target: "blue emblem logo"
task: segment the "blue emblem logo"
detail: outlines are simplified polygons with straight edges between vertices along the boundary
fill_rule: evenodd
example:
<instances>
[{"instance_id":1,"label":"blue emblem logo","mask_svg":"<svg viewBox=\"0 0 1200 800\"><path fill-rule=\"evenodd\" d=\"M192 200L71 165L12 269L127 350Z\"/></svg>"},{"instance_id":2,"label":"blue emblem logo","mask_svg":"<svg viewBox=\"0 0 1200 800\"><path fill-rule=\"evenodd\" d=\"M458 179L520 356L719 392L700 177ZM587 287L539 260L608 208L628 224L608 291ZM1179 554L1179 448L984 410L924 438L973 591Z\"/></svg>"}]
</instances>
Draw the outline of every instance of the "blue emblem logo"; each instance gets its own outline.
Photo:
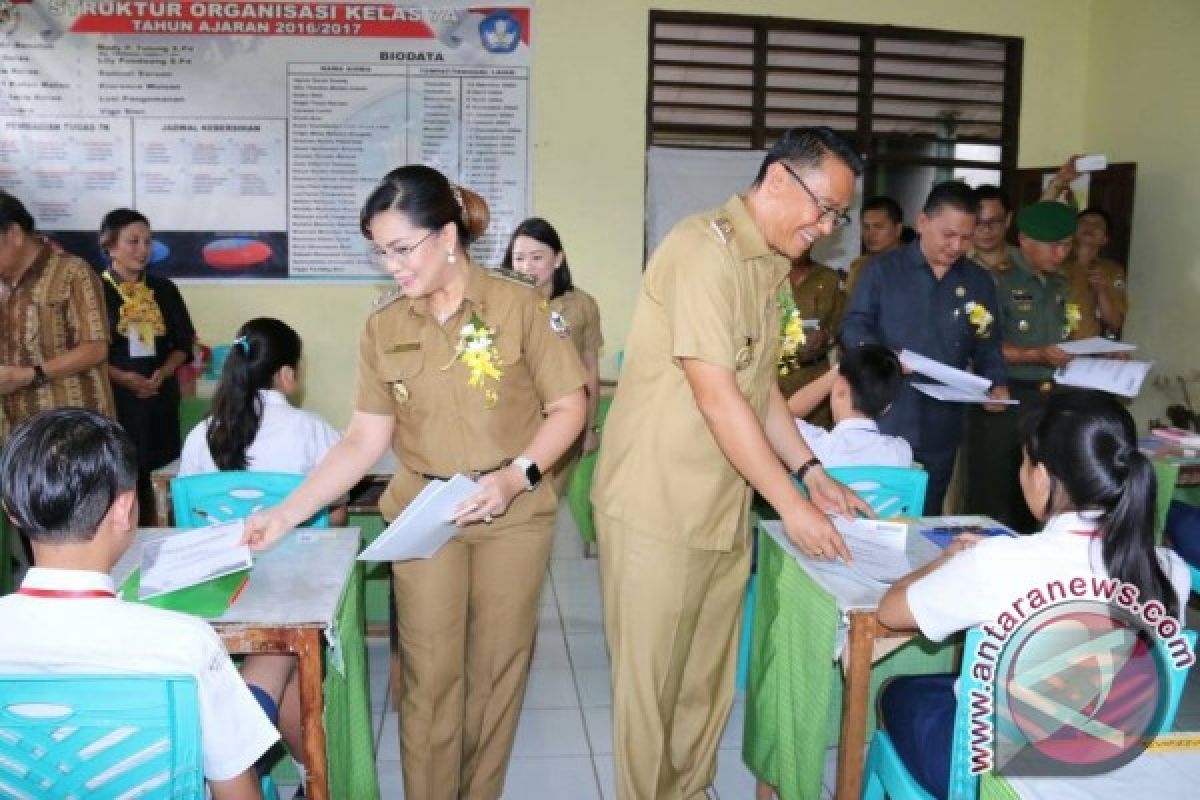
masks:
<instances>
[{"instance_id":1,"label":"blue emblem logo","mask_svg":"<svg viewBox=\"0 0 1200 800\"><path fill-rule=\"evenodd\" d=\"M489 53L498 54L507 54L515 51L521 39L521 26L517 19L507 11L499 10L491 13L480 22L479 28L482 45Z\"/></svg>"}]
</instances>

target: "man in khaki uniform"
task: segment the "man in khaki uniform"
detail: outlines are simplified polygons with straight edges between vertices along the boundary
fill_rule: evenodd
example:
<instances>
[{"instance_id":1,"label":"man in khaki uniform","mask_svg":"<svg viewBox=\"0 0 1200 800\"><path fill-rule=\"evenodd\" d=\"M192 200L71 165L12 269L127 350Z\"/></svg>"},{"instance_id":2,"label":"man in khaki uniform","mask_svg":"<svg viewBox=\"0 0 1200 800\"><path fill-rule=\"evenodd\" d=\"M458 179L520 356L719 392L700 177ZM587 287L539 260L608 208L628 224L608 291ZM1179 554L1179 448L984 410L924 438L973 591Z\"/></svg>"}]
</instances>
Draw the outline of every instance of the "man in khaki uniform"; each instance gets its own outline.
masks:
<instances>
[{"instance_id":1,"label":"man in khaki uniform","mask_svg":"<svg viewBox=\"0 0 1200 800\"><path fill-rule=\"evenodd\" d=\"M886 196L876 196L865 200L860 215L863 253L850 264L845 281L844 291L847 298L850 296L863 267L875 256L893 250L901 245L904 228L903 219L903 210L895 200Z\"/></svg>"},{"instance_id":2,"label":"man in khaki uniform","mask_svg":"<svg viewBox=\"0 0 1200 800\"><path fill-rule=\"evenodd\" d=\"M1011 204L1007 196L1000 187L993 185L981 185L975 191L981 209L972 239L972 247L966 256L990 273L994 278L1007 272L1011 269L1019 252L1017 248L1009 244L1006 239L1013 217Z\"/></svg>"},{"instance_id":3,"label":"man in khaki uniform","mask_svg":"<svg viewBox=\"0 0 1200 800\"><path fill-rule=\"evenodd\" d=\"M1068 284L1068 301L1079 314L1071 338L1080 339L1096 336L1118 337L1128 311L1125 269L1116 262L1098 255L1108 243L1111 220L1106 212L1098 208L1089 208L1079 212L1071 257L1063 264L1061 271Z\"/></svg>"},{"instance_id":4,"label":"man in khaki uniform","mask_svg":"<svg viewBox=\"0 0 1200 800\"><path fill-rule=\"evenodd\" d=\"M780 308L790 313L794 307L804 322L805 344L793 354L781 358L779 366L779 384L785 399L790 397L794 392L825 374L829 369L829 354L845 307L845 296L838 273L829 266L812 261L807 253L793 262L788 279L780 289ZM810 423L827 428L833 426L829 402L825 401L806 417Z\"/></svg>"},{"instance_id":5,"label":"man in khaki uniform","mask_svg":"<svg viewBox=\"0 0 1200 800\"><path fill-rule=\"evenodd\" d=\"M824 515L801 495L788 472L795 470L820 507L848 511L866 504L827 476L800 437L776 383L780 331L777 295L793 260L844 221L861 161L851 147L829 128L789 130L769 152L751 188L722 207L679 222L654 253L645 273L627 344L623 373L607 420L594 489L606 631L612 662L614 742L618 795L623 800L703 798L714 777L717 744L732 704L739 622L750 563L748 509L755 488L779 513L788 536L805 552L816 557L848 557L843 542Z\"/></svg>"}]
</instances>

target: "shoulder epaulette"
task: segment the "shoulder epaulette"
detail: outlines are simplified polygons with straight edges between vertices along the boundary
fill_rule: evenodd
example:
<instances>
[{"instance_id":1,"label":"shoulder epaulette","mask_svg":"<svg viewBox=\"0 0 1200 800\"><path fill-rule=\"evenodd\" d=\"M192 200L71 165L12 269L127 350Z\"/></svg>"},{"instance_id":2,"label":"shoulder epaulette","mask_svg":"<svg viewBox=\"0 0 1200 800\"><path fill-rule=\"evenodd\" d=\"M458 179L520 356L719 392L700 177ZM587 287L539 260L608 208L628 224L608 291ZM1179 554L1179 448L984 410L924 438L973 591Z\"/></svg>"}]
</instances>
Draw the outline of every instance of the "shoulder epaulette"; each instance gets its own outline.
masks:
<instances>
[{"instance_id":1,"label":"shoulder epaulette","mask_svg":"<svg viewBox=\"0 0 1200 800\"><path fill-rule=\"evenodd\" d=\"M734 228L732 222L727 218L722 215L711 220L710 225L711 227L723 244L728 245L731 243L734 237Z\"/></svg>"},{"instance_id":2,"label":"shoulder epaulette","mask_svg":"<svg viewBox=\"0 0 1200 800\"><path fill-rule=\"evenodd\" d=\"M375 313L385 308L403 296L402 291L398 288L393 288L384 292L373 301L371 312Z\"/></svg>"},{"instance_id":3,"label":"shoulder epaulette","mask_svg":"<svg viewBox=\"0 0 1200 800\"><path fill-rule=\"evenodd\" d=\"M493 276L499 278L531 288L535 288L536 284L535 279L530 276L505 268L497 268L489 271Z\"/></svg>"}]
</instances>

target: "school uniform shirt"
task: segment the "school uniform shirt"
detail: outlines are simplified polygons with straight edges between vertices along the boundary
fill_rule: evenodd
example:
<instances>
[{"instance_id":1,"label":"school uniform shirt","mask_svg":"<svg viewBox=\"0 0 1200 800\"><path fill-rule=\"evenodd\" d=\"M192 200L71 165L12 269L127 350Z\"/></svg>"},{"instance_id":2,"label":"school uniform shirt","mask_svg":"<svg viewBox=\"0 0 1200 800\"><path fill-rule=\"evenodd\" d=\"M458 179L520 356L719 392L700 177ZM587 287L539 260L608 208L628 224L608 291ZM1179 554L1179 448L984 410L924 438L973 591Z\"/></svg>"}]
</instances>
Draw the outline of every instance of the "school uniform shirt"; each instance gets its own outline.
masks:
<instances>
[{"instance_id":1,"label":"school uniform shirt","mask_svg":"<svg viewBox=\"0 0 1200 800\"><path fill-rule=\"evenodd\" d=\"M260 427L253 441L246 451L248 470L266 472L309 473L324 456L340 439L340 434L320 416L314 413L293 407L282 392L272 389L258 392L262 403L262 418ZM179 476L208 473L220 471L213 459L206 437L211 418L206 418L193 428L186 438L180 459Z\"/></svg>"},{"instance_id":2,"label":"school uniform shirt","mask_svg":"<svg viewBox=\"0 0 1200 800\"><path fill-rule=\"evenodd\" d=\"M814 454L827 467L856 466L885 466L908 467L912 466L912 449L908 442L901 437L881 434L874 420L863 418L849 418L837 423L830 431L800 419L795 420L799 431Z\"/></svg>"},{"instance_id":3,"label":"school uniform shirt","mask_svg":"<svg viewBox=\"0 0 1200 800\"><path fill-rule=\"evenodd\" d=\"M0 597L0 674L187 674L196 678L205 778L218 781L229 780L249 768L280 738L235 668L220 639L207 623L196 617L108 597L38 597L18 593ZM111 577L99 572L31 567L22 585L21 591L115 591Z\"/></svg>"},{"instance_id":4,"label":"school uniform shirt","mask_svg":"<svg viewBox=\"0 0 1200 800\"><path fill-rule=\"evenodd\" d=\"M1057 581L1067 585L1071 578L1096 576L1107 578L1101 552L1101 543L1095 514L1064 513L1050 518L1041 533L1022 537L993 536L957 554L938 569L913 583L907 590L908 605L922 634L932 641L941 641L956 632L984 623L994 623L1002 612L1013 611L1014 602L1025 597L1035 588L1047 595L1047 584ZM1160 563L1184 610L1190 590L1190 572L1185 562L1171 550L1159 547L1157 551ZM1028 614L1029 604L1026 600L1021 607Z\"/></svg>"}]
</instances>

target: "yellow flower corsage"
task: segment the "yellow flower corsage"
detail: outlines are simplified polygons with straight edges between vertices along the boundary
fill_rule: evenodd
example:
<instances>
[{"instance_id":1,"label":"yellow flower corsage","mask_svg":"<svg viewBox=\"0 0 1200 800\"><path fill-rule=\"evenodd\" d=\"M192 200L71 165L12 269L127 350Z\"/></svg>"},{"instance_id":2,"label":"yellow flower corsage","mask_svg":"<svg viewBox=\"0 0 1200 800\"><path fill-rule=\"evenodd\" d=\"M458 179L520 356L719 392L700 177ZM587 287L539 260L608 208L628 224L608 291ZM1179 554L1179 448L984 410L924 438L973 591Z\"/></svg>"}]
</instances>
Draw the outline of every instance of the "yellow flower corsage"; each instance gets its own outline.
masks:
<instances>
[{"instance_id":1,"label":"yellow flower corsage","mask_svg":"<svg viewBox=\"0 0 1200 800\"><path fill-rule=\"evenodd\" d=\"M993 316L983 304L970 301L965 304L963 308L966 313L968 321L975 329L976 335L982 338L988 336L993 320Z\"/></svg>"},{"instance_id":2,"label":"yellow flower corsage","mask_svg":"<svg viewBox=\"0 0 1200 800\"><path fill-rule=\"evenodd\" d=\"M798 367L799 356L806 342L806 337L803 326L803 320L799 310L794 308L781 319L781 339L778 370L780 375L786 375L793 369Z\"/></svg>"},{"instance_id":3,"label":"yellow flower corsage","mask_svg":"<svg viewBox=\"0 0 1200 800\"><path fill-rule=\"evenodd\" d=\"M154 338L166 334L165 321L152 291L144 281L128 282L121 282L114 279L110 272L106 272L105 277L118 293L121 299L117 327L117 333L128 338L136 337L144 343L153 342Z\"/></svg>"},{"instance_id":4,"label":"yellow flower corsage","mask_svg":"<svg viewBox=\"0 0 1200 800\"><path fill-rule=\"evenodd\" d=\"M1079 304L1075 303L1065 303L1065 318L1064 337L1068 336L1076 330L1081 322L1082 316Z\"/></svg>"},{"instance_id":5,"label":"yellow flower corsage","mask_svg":"<svg viewBox=\"0 0 1200 800\"><path fill-rule=\"evenodd\" d=\"M466 366L469 371L468 385L482 389L487 407L492 408L496 406L498 399L498 392L486 383L489 379L498 383L503 376L500 355L494 343L495 331L486 324L478 315L473 313L469 322L460 329L460 339L457 345L454 359L442 369L447 369L457 361Z\"/></svg>"}]
</instances>

